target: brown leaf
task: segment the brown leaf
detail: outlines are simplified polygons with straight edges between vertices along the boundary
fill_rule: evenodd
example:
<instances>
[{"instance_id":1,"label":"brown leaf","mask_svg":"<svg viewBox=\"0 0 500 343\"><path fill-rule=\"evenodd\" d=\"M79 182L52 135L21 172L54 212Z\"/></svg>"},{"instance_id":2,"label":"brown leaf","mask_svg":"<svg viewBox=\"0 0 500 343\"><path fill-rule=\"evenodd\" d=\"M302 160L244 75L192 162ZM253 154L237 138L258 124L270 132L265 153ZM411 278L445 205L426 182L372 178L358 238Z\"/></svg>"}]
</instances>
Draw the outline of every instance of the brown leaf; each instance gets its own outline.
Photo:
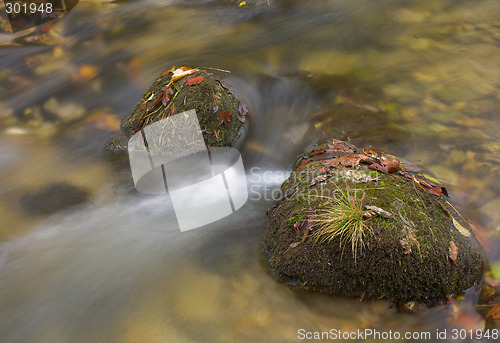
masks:
<instances>
[{"instance_id":1,"label":"brown leaf","mask_svg":"<svg viewBox=\"0 0 500 343\"><path fill-rule=\"evenodd\" d=\"M239 121L245 123L247 119L246 120L246 116L248 112L248 110L245 105L240 102L239 101L238 108L238 114L237 116Z\"/></svg>"},{"instance_id":2,"label":"brown leaf","mask_svg":"<svg viewBox=\"0 0 500 343\"><path fill-rule=\"evenodd\" d=\"M331 144L329 147L334 150L341 151L352 151L352 153L355 153L357 150L357 148L352 144L344 141L333 139L333 147Z\"/></svg>"},{"instance_id":3,"label":"brown leaf","mask_svg":"<svg viewBox=\"0 0 500 343\"><path fill-rule=\"evenodd\" d=\"M327 174L330 170L330 168L328 167L322 167L318 170L319 174Z\"/></svg>"},{"instance_id":4,"label":"brown leaf","mask_svg":"<svg viewBox=\"0 0 500 343\"><path fill-rule=\"evenodd\" d=\"M186 86L190 86L197 85L204 81L204 77L200 75L201 76L194 77L190 77L192 78L187 79L185 84Z\"/></svg>"},{"instance_id":5,"label":"brown leaf","mask_svg":"<svg viewBox=\"0 0 500 343\"><path fill-rule=\"evenodd\" d=\"M453 241L450 241L449 248L449 257L454 264L456 265L457 263L458 252L458 248Z\"/></svg>"},{"instance_id":6,"label":"brown leaf","mask_svg":"<svg viewBox=\"0 0 500 343\"><path fill-rule=\"evenodd\" d=\"M325 152L325 149L315 149L317 150L313 150L309 153L308 157L309 155L309 157L317 155L322 154Z\"/></svg>"},{"instance_id":7,"label":"brown leaf","mask_svg":"<svg viewBox=\"0 0 500 343\"><path fill-rule=\"evenodd\" d=\"M486 315L486 318L500 319L500 304L494 304L492 308L490 309Z\"/></svg>"},{"instance_id":8,"label":"brown leaf","mask_svg":"<svg viewBox=\"0 0 500 343\"><path fill-rule=\"evenodd\" d=\"M303 160L297 169L298 170L305 166L306 164L310 162L310 160L308 159L304 159L306 160Z\"/></svg>"},{"instance_id":9,"label":"brown leaf","mask_svg":"<svg viewBox=\"0 0 500 343\"><path fill-rule=\"evenodd\" d=\"M396 172L400 170L401 170L401 168L400 161L396 159L390 160L392 161L387 161L383 159L380 159L380 162L383 167L387 168L388 172Z\"/></svg>"},{"instance_id":10,"label":"brown leaf","mask_svg":"<svg viewBox=\"0 0 500 343\"><path fill-rule=\"evenodd\" d=\"M403 252L405 255L411 253L412 251L411 246L407 239L405 238L401 239L400 238L400 243L403 248Z\"/></svg>"},{"instance_id":11,"label":"brown leaf","mask_svg":"<svg viewBox=\"0 0 500 343\"><path fill-rule=\"evenodd\" d=\"M354 154L350 155L342 156L339 157L327 160L324 161L325 166L335 167L339 165L340 164L346 167L357 167L361 162L368 163L373 163L373 159L363 154Z\"/></svg>"},{"instance_id":12,"label":"brown leaf","mask_svg":"<svg viewBox=\"0 0 500 343\"><path fill-rule=\"evenodd\" d=\"M380 157L380 162L371 164L368 168L387 174L391 172L396 172L401 170L401 168L399 160L395 159L391 160L392 161L387 161L381 158Z\"/></svg>"},{"instance_id":13,"label":"brown leaf","mask_svg":"<svg viewBox=\"0 0 500 343\"><path fill-rule=\"evenodd\" d=\"M227 127L232 118L232 116L230 112L226 111L221 111L218 116L218 125L220 126L223 124Z\"/></svg>"},{"instance_id":14,"label":"brown leaf","mask_svg":"<svg viewBox=\"0 0 500 343\"><path fill-rule=\"evenodd\" d=\"M167 87L166 86L162 88L163 94L162 98L162 102L163 106L167 106L167 105L171 99L170 100L170 95L174 94L174 93L171 86Z\"/></svg>"}]
</instances>

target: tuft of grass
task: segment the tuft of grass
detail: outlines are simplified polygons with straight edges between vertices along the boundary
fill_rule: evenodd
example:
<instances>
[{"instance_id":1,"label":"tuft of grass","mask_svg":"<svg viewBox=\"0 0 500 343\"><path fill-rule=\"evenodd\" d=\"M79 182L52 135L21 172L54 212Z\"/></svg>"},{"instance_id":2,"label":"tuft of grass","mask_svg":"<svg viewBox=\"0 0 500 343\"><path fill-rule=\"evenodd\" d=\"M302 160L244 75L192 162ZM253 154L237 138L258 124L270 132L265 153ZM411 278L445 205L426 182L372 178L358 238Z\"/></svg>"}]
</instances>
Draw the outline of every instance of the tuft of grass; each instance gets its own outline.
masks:
<instances>
[{"instance_id":1,"label":"tuft of grass","mask_svg":"<svg viewBox=\"0 0 500 343\"><path fill-rule=\"evenodd\" d=\"M330 242L336 238L340 238L340 244L343 253L346 244L350 243L353 256L356 262L358 251L362 250L364 243L368 236L372 234L371 228L367 225L363 215L364 213L361 201L357 200L351 193L347 186L346 191L338 190L335 197L323 197L328 199L319 207L316 210L314 222L315 230L312 232L317 242Z\"/></svg>"}]
</instances>

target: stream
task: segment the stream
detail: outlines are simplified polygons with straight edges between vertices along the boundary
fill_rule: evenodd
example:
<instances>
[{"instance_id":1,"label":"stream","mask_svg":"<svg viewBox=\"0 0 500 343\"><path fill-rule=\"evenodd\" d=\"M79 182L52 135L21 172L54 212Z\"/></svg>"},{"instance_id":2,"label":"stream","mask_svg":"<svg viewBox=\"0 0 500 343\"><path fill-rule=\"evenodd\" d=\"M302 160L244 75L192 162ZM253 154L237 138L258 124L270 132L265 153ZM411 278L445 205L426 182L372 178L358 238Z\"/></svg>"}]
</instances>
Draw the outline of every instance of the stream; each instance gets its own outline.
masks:
<instances>
[{"instance_id":1,"label":"stream","mask_svg":"<svg viewBox=\"0 0 500 343\"><path fill-rule=\"evenodd\" d=\"M477 294L456 305L443 305L411 313L401 312L388 302L294 291L274 281L265 270L258 242L266 224L266 212L299 153L322 138L309 134L328 109L342 102L366 108L365 117L337 116L332 119L339 136L361 146L370 146L414 162L441 181L474 224L489 263L500 263L500 3L496 0L457 1L363 0L273 1L255 7L228 0L129 0L115 1L81 0L77 6L44 31L34 29L13 34L0 31L0 335L1 343L116 342L331 342L337 339L307 339L299 332L372 330L415 333L414 339L394 339L390 341L468 342L478 340L451 340L451 330L464 327L449 318L458 307L468 323L485 323L476 310ZM133 187L130 170L114 166L103 158L102 149L107 140L119 134L119 122L130 112L156 77L173 66L204 67L227 81L250 110L250 132L241 150L249 184L249 200L240 211L202 228L181 233L163 196L139 194ZM31 215L21 205L22 196L56 182L66 182L89 192L87 202L47 215ZM448 338L438 341L435 332L448 329ZM348 341L373 342L382 340L372 336ZM423 340L419 333L431 333L432 340Z\"/></svg>"}]
</instances>

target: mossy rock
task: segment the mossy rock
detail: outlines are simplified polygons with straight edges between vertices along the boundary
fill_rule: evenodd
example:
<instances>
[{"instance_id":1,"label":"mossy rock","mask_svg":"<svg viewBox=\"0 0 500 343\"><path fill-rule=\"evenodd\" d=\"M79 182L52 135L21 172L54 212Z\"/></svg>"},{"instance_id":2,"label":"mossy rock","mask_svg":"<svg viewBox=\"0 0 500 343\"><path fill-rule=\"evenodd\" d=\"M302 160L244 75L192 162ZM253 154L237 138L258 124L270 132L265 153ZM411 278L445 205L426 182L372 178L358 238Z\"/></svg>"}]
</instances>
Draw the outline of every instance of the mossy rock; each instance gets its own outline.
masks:
<instances>
[{"instance_id":1,"label":"mossy rock","mask_svg":"<svg viewBox=\"0 0 500 343\"><path fill-rule=\"evenodd\" d=\"M127 146L128 139L135 133L146 126L166 117L194 109L196 111L205 142L208 147L228 147L237 145L244 137L247 110L244 104L240 103L232 91L220 80L212 74L204 70L182 68L187 70L186 76L178 78L173 78L173 70L162 73L155 81L134 108L131 114L124 118L121 123L121 129L124 135L110 140L106 145L105 152L112 162L128 161ZM170 91L166 99L164 95L166 90Z\"/></svg>"},{"instance_id":2,"label":"mossy rock","mask_svg":"<svg viewBox=\"0 0 500 343\"><path fill-rule=\"evenodd\" d=\"M398 166L391 168L385 173L368 168L384 165L393 159L381 157L372 151L360 151L350 144L338 141L333 145L316 147L300 157L290 176L281 186L282 195L268 211L268 223L261 242L271 275L292 288L361 297L368 299L385 298L394 302L416 302L428 304L435 304L446 300L449 295L459 294L478 283L482 279L483 265L478 247L465 222L450 201L444 188L421 176ZM330 236L331 240L323 240L329 236L319 234L326 215L338 213L331 210L343 201L344 208L356 207L357 219L364 224L363 241L353 245L350 237ZM375 206L390 213L389 219L375 214L365 206Z\"/></svg>"}]
</instances>

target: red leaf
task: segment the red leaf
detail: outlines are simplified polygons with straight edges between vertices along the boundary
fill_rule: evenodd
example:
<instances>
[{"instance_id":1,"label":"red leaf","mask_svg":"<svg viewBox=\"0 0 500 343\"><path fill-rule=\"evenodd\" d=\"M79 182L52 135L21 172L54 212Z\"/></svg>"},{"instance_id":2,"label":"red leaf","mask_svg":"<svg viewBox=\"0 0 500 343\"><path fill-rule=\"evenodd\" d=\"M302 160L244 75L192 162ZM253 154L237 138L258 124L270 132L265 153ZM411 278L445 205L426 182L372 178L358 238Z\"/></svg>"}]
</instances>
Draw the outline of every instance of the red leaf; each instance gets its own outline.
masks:
<instances>
[{"instance_id":1,"label":"red leaf","mask_svg":"<svg viewBox=\"0 0 500 343\"><path fill-rule=\"evenodd\" d=\"M174 93L171 86L167 87L166 86L162 88L163 94L162 98L162 102L163 106L167 106L167 105L171 99L170 100L170 95L174 94Z\"/></svg>"},{"instance_id":2,"label":"red leaf","mask_svg":"<svg viewBox=\"0 0 500 343\"><path fill-rule=\"evenodd\" d=\"M310 157L316 155L323 154L325 151L325 149L316 149L318 150L314 150L310 152L308 156Z\"/></svg>"},{"instance_id":3,"label":"red leaf","mask_svg":"<svg viewBox=\"0 0 500 343\"><path fill-rule=\"evenodd\" d=\"M224 124L226 128L232 118L232 116L230 112L226 111L221 111L223 112L220 112L217 119L218 119L218 124L220 127L223 123Z\"/></svg>"},{"instance_id":4,"label":"red leaf","mask_svg":"<svg viewBox=\"0 0 500 343\"><path fill-rule=\"evenodd\" d=\"M303 160L297 169L298 170L305 166L306 164L310 162L310 160L308 159L304 159L306 160Z\"/></svg>"},{"instance_id":5,"label":"red leaf","mask_svg":"<svg viewBox=\"0 0 500 343\"><path fill-rule=\"evenodd\" d=\"M196 77L192 77L188 79L187 79L185 84L186 86L190 86L199 84L204 81L204 77L202 76L198 76Z\"/></svg>"}]
</instances>

